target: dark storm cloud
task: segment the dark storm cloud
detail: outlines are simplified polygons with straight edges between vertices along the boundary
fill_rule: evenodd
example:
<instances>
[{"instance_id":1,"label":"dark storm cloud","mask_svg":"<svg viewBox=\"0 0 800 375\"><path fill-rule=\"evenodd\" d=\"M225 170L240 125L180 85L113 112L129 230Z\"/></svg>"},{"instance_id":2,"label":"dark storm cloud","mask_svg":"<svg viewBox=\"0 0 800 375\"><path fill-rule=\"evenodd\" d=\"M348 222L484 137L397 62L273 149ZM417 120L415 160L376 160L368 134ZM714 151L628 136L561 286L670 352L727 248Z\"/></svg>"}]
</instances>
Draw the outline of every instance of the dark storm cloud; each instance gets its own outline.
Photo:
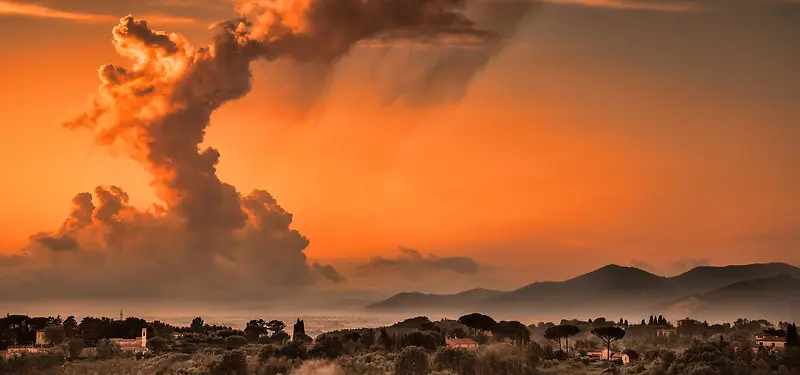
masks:
<instances>
[{"instance_id":1,"label":"dark storm cloud","mask_svg":"<svg viewBox=\"0 0 800 375\"><path fill-rule=\"evenodd\" d=\"M78 250L78 245L77 241L70 237L66 235L55 236L41 235L36 235L33 239L52 251L56 252Z\"/></svg>"},{"instance_id":2,"label":"dark storm cloud","mask_svg":"<svg viewBox=\"0 0 800 375\"><path fill-rule=\"evenodd\" d=\"M70 129L85 129L93 133L99 145L121 147L152 176L151 184L162 204L143 211L131 205L128 194L117 186L98 186L93 194L86 192L75 195L72 209L60 228L36 236L21 254L0 256L2 278L0 297L10 299L69 297L181 297L187 299L261 298L289 294L295 290L325 282L339 284L346 280L334 267L310 262L304 254L310 240L292 227L293 217L269 192L257 189L246 195L220 179L216 172L221 153L212 147L201 147L214 110L247 94L252 88L251 62L257 61L317 64L322 69L331 69L361 42L409 42L459 48L469 39L469 48L485 49L495 55L504 34L478 28L475 21L461 12L469 3L464 0L313 0L305 3L298 16L302 25L285 22L297 9L276 8L272 1L241 7L242 17L216 24L216 36L207 48L194 48L182 35L155 30L145 20L124 16L112 31L112 41L118 53L134 62L131 67L108 64L99 68L100 87L89 109L64 125ZM397 270L402 267L470 274L481 269L472 258L423 256L414 250L404 249L399 259L374 260ZM476 66L468 58L443 61L453 71ZM470 79L459 79L442 83L464 90ZM394 75L402 77L406 71L398 70ZM516 8L523 14L528 8Z\"/></svg>"},{"instance_id":3,"label":"dark storm cloud","mask_svg":"<svg viewBox=\"0 0 800 375\"><path fill-rule=\"evenodd\" d=\"M392 73L393 67L387 67L384 71L376 70L383 92L383 101L388 104L399 101L412 105L426 105L445 102L456 102L464 97L470 84L477 75L486 68L493 59L505 49L524 21L528 19L540 5L540 1L524 1L507 0L477 2L470 10L476 14L474 20L477 26L496 37L476 48L452 48L433 53L423 50L406 52L407 56L400 64L414 73L411 79L407 76L397 76ZM392 46L377 61L378 67L385 60L392 56Z\"/></svg>"},{"instance_id":4,"label":"dark storm cloud","mask_svg":"<svg viewBox=\"0 0 800 375\"><path fill-rule=\"evenodd\" d=\"M465 257L439 257L435 255L424 256L416 250L407 248L399 248L399 255L395 258L389 258L378 256L372 258L369 262L359 265L360 270L371 272L404 272L447 271L459 274L473 274L480 271L481 267L476 261L471 258Z\"/></svg>"},{"instance_id":5,"label":"dark storm cloud","mask_svg":"<svg viewBox=\"0 0 800 375\"><path fill-rule=\"evenodd\" d=\"M341 283L346 282L346 278L339 273L333 266L329 265L322 265L317 263L313 263L312 268L322 276L327 279L337 284Z\"/></svg>"}]
</instances>

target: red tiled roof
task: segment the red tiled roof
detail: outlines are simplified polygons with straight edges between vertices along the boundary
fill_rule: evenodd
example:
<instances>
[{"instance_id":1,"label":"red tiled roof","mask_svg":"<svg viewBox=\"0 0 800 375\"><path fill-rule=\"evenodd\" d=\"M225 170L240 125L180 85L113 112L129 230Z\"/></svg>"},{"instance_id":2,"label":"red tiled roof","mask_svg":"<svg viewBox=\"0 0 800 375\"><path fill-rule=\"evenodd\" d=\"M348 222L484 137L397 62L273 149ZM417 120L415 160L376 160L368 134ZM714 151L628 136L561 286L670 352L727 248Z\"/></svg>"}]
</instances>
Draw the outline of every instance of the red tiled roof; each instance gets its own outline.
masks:
<instances>
[{"instance_id":1,"label":"red tiled roof","mask_svg":"<svg viewBox=\"0 0 800 375\"><path fill-rule=\"evenodd\" d=\"M448 345L475 345L479 344L475 341L469 338L449 338L445 340Z\"/></svg>"}]
</instances>

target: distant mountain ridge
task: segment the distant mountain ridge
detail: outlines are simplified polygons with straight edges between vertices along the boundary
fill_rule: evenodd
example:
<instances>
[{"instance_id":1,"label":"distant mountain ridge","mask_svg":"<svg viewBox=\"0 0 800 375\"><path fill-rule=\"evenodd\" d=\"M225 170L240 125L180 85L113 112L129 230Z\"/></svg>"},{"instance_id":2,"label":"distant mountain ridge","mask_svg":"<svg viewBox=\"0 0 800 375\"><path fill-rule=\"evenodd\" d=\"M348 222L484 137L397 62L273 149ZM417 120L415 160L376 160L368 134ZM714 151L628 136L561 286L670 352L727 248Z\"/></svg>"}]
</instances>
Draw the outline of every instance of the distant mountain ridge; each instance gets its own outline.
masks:
<instances>
[{"instance_id":1,"label":"distant mountain ridge","mask_svg":"<svg viewBox=\"0 0 800 375\"><path fill-rule=\"evenodd\" d=\"M800 268L784 263L763 263L759 264L737 265L719 267L707 266L702 266L696 267L682 274L671 278L679 287L687 289L696 288L701 285L699 293L706 289L711 290L721 288L725 286L743 281L767 278L780 275L787 275L800 278Z\"/></svg>"},{"instance_id":2,"label":"distant mountain ridge","mask_svg":"<svg viewBox=\"0 0 800 375\"><path fill-rule=\"evenodd\" d=\"M412 292L400 293L383 301L370 305L369 308L375 310L387 309L389 310L406 307L414 308L421 303L430 308L449 308L478 303L490 298L502 295L506 292L477 288L454 294L449 295L435 294L426 294L418 292Z\"/></svg>"},{"instance_id":3,"label":"distant mountain ridge","mask_svg":"<svg viewBox=\"0 0 800 375\"><path fill-rule=\"evenodd\" d=\"M775 276L736 282L702 295L689 297L666 305L666 311L675 310L682 312L686 315L691 314L713 316L717 317L721 320L730 321L743 316L752 317L773 317L778 319L795 321L800 314L800 277L783 273Z\"/></svg>"},{"instance_id":4,"label":"distant mountain ridge","mask_svg":"<svg viewBox=\"0 0 800 375\"><path fill-rule=\"evenodd\" d=\"M700 266L674 277L659 276L635 267L628 267L611 264L568 280L557 282L536 282L508 292L476 289L456 294L446 295L415 293L402 293L380 302L367 306L367 310L375 312L412 312L427 313L436 312L461 313L474 311L568 317L605 315L610 316L620 316L640 313L651 314L659 309L673 310L688 314L698 311L719 311L708 307L724 303L731 306L748 306L757 300L763 304L763 295L775 298L782 293L800 292L800 268L784 263L759 263L718 267L710 266ZM789 298L787 303L773 308L775 315L792 315L793 299Z\"/></svg>"}]
</instances>

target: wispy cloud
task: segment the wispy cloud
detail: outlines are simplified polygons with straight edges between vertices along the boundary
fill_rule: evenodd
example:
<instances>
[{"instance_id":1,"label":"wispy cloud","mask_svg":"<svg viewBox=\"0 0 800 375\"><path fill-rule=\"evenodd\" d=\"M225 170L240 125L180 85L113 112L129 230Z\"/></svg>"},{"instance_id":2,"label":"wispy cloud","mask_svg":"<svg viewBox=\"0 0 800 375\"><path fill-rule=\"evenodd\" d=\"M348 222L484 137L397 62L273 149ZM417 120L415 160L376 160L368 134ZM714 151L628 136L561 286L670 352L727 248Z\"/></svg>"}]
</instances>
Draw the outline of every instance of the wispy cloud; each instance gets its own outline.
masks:
<instances>
[{"instance_id":1,"label":"wispy cloud","mask_svg":"<svg viewBox=\"0 0 800 375\"><path fill-rule=\"evenodd\" d=\"M422 271L449 271L458 274L471 274L478 273L481 269L481 265L477 263L474 259L467 257L441 257L431 254L426 257L416 250L402 247L399 250L399 255L395 258L387 258L379 256L374 257L367 263L359 266L364 271L376 271L382 273L394 271L406 274Z\"/></svg>"},{"instance_id":2,"label":"wispy cloud","mask_svg":"<svg viewBox=\"0 0 800 375\"><path fill-rule=\"evenodd\" d=\"M223 1L193 0L154 0L150 3L164 7L185 8L204 9L227 10L233 10L235 4L240 3L240 1L228 0Z\"/></svg>"},{"instance_id":3,"label":"wispy cloud","mask_svg":"<svg viewBox=\"0 0 800 375\"><path fill-rule=\"evenodd\" d=\"M33 4L18 3L14 2L0 0L0 15L9 16L20 16L40 18L60 19L84 22L103 22L112 21L120 17L113 17L105 15L63 11L39 5Z\"/></svg>"},{"instance_id":4,"label":"wispy cloud","mask_svg":"<svg viewBox=\"0 0 800 375\"><path fill-rule=\"evenodd\" d=\"M192 18L173 16L161 14L145 14L139 17L145 20L152 24L193 24L199 22Z\"/></svg>"},{"instance_id":5,"label":"wispy cloud","mask_svg":"<svg viewBox=\"0 0 800 375\"><path fill-rule=\"evenodd\" d=\"M11 16L54 19L66 20L78 22L91 23L97 23L116 22L122 17L103 14L85 13L60 10L36 4L30 4L0 0L0 17L5 16ZM197 22L194 19L160 14L153 14L149 15L143 15L140 17L153 23L162 24L189 24Z\"/></svg>"},{"instance_id":6,"label":"wispy cloud","mask_svg":"<svg viewBox=\"0 0 800 375\"><path fill-rule=\"evenodd\" d=\"M695 12L703 9L699 1L669 1L633 0L544 0L552 3L577 5L593 7L598 7L633 10L643 10L669 12Z\"/></svg>"}]
</instances>

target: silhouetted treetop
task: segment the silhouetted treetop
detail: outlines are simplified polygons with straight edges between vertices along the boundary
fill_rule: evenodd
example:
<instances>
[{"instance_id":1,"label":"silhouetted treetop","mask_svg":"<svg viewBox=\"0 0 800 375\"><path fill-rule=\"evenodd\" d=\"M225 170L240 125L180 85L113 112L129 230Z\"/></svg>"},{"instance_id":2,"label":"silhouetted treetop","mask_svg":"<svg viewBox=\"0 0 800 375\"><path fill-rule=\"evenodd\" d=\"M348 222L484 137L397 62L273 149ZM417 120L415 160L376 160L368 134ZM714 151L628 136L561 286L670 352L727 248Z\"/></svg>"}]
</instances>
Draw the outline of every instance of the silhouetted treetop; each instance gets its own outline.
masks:
<instances>
[{"instance_id":1,"label":"silhouetted treetop","mask_svg":"<svg viewBox=\"0 0 800 375\"><path fill-rule=\"evenodd\" d=\"M458 321L468 327L479 330L486 331L493 331L498 323L492 318L490 316L478 313L472 313L460 317Z\"/></svg>"}]
</instances>

